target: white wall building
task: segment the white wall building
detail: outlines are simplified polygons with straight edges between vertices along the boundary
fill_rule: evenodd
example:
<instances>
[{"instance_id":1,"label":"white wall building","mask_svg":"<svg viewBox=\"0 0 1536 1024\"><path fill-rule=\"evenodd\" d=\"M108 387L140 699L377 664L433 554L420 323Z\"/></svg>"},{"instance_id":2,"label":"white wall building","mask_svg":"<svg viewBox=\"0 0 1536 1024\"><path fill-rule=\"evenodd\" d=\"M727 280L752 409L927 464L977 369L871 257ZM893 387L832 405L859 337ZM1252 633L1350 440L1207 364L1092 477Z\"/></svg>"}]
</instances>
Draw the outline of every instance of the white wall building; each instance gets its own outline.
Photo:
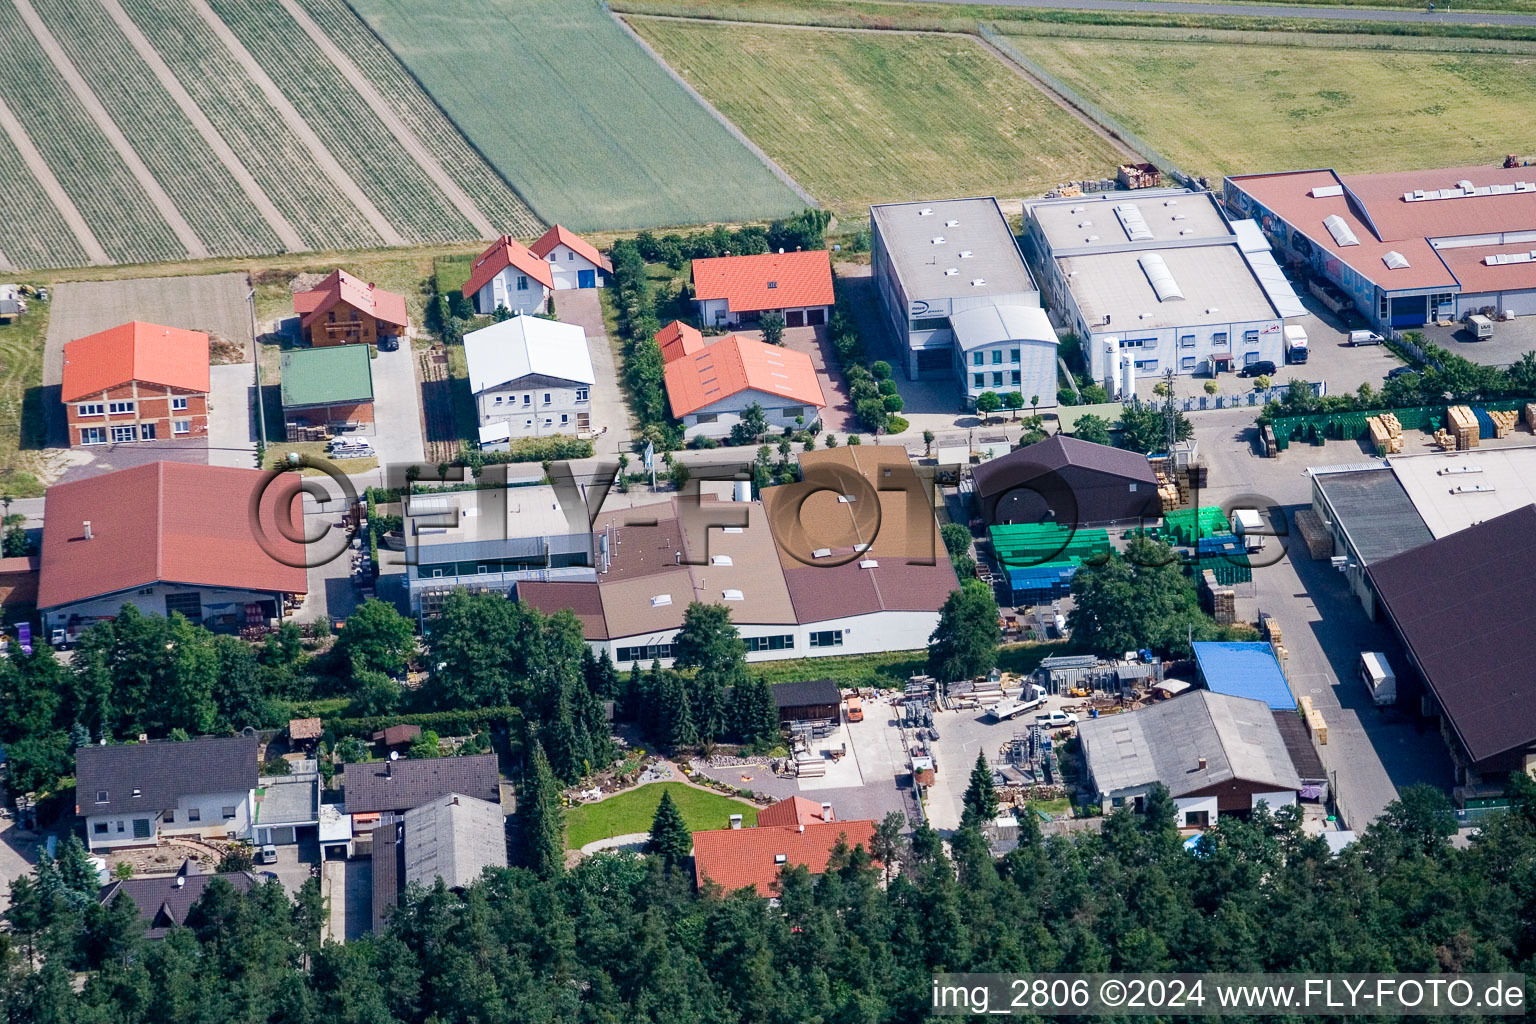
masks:
<instances>
[{"instance_id":1,"label":"white wall building","mask_svg":"<svg viewBox=\"0 0 1536 1024\"><path fill-rule=\"evenodd\" d=\"M595 377L583 328L533 316L516 316L464 336L464 345L471 390L476 407L482 449L504 450L510 439L561 434L573 435L591 429L591 392Z\"/></svg>"},{"instance_id":2,"label":"white wall building","mask_svg":"<svg viewBox=\"0 0 1536 1024\"><path fill-rule=\"evenodd\" d=\"M1042 288L1061 319L1081 340L1090 374L1114 395L1123 391L1123 380L1115 377L1117 351L1139 377L1159 376L1169 369L1178 374L1214 374L1262 361L1284 365L1284 318L1306 313L1262 239L1229 223L1211 193L1158 189L1043 200L1025 204L1025 232L1038 259Z\"/></svg>"},{"instance_id":3,"label":"white wall building","mask_svg":"<svg viewBox=\"0 0 1536 1024\"><path fill-rule=\"evenodd\" d=\"M553 287L556 291L603 287L612 272L611 263L594 247L578 236L556 224L528 248L532 254L548 263L553 277Z\"/></svg>"},{"instance_id":4,"label":"white wall building","mask_svg":"<svg viewBox=\"0 0 1536 1024\"><path fill-rule=\"evenodd\" d=\"M90 850L153 845L163 836L174 835L223 839L248 836L255 811L255 790L258 782L257 737L205 737L187 741L83 746L77 752L77 815L84 820L87 844Z\"/></svg>"},{"instance_id":5,"label":"white wall building","mask_svg":"<svg viewBox=\"0 0 1536 1024\"><path fill-rule=\"evenodd\" d=\"M904 370L910 379L954 377L969 406L981 391L1040 393L1042 405L1055 403L1054 351L1048 387L1041 368L1055 339L1027 309L1040 309L1040 291L1024 262L1015 237L995 198L975 198L918 203L885 204L871 207L873 275L891 331L905 349ZM974 365L976 352L982 348L983 365ZM977 372L984 373L982 386L975 385Z\"/></svg>"},{"instance_id":6,"label":"white wall building","mask_svg":"<svg viewBox=\"0 0 1536 1024\"><path fill-rule=\"evenodd\" d=\"M551 265L509 236L502 236L477 257L472 265L471 274L463 288L463 294L470 299L477 314L492 315L501 307L515 314L528 314L544 312L555 283Z\"/></svg>"}]
</instances>

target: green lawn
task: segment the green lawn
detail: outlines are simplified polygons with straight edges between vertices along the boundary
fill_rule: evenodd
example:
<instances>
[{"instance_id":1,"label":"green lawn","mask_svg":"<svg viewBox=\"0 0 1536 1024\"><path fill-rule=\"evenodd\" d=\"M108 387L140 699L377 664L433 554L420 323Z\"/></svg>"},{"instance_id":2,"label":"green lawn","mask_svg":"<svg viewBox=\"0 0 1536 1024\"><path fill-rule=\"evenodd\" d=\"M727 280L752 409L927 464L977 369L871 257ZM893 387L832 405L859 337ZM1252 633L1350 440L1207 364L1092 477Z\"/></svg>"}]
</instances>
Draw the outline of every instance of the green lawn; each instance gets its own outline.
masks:
<instances>
[{"instance_id":1,"label":"green lawn","mask_svg":"<svg viewBox=\"0 0 1536 1024\"><path fill-rule=\"evenodd\" d=\"M1118 160L1112 147L971 37L818 31L631 18L632 25L695 87L822 203L850 214L878 202L993 194L1009 196L1038 193L1065 180L1111 174Z\"/></svg>"},{"instance_id":2,"label":"green lawn","mask_svg":"<svg viewBox=\"0 0 1536 1024\"><path fill-rule=\"evenodd\" d=\"M706 792L680 782L665 782L648 784L600 802L580 805L566 811L567 846L573 850L598 839L649 831L663 793L670 793L690 830L695 831L728 827L730 814L742 814L745 827L756 826L757 807L742 801Z\"/></svg>"},{"instance_id":3,"label":"green lawn","mask_svg":"<svg viewBox=\"0 0 1536 1024\"><path fill-rule=\"evenodd\" d=\"M1345 172L1380 172L1450 164L1498 163L1506 153L1530 151L1529 113L1536 108L1536 57L1461 53L1389 52L1362 49L1113 39L1057 38L1018 35L1010 42L1192 173L1210 175L1331 166ZM1454 149L1436 151L1432 143L1454 124Z\"/></svg>"},{"instance_id":4,"label":"green lawn","mask_svg":"<svg viewBox=\"0 0 1536 1024\"><path fill-rule=\"evenodd\" d=\"M41 467L40 449L44 443L46 430L42 394L42 368L44 344L49 318L49 304L29 297L29 310L11 323L0 324L0 490L12 497L39 497L44 489L36 473Z\"/></svg>"},{"instance_id":5,"label":"green lawn","mask_svg":"<svg viewBox=\"0 0 1536 1024\"><path fill-rule=\"evenodd\" d=\"M683 88L593 0L352 0L351 5L413 74L482 154L524 197L541 219L577 230L631 228L770 218L794 213L805 204Z\"/></svg>"},{"instance_id":6,"label":"green lawn","mask_svg":"<svg viewBox=\"0 0 1536 1024\"><path fill-rule=\"evenodd\" d=\"M927 652L918 650L835 657L824 657L751 663L748 667L753 675L770 683L830 678L842 688L867 687L901 687L911 675L926 673ZM1067 645L1059 643L1044 644L1008 644L999 648L998 667L1004 671L1023 674L1033 671L1045 656L1073 653Z\"/></svg>"}]
</instances>

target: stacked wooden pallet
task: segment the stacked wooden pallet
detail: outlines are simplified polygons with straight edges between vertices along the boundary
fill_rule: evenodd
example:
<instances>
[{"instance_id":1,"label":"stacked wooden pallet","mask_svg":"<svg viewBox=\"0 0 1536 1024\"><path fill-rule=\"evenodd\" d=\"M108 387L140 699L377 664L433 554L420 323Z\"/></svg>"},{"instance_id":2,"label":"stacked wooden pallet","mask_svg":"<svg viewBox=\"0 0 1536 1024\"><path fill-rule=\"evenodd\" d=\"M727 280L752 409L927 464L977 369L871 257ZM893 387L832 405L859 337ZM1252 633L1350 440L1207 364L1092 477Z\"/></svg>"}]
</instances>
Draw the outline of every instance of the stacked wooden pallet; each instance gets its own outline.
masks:
<instances>
[{"instance_id":1,"label":"stacked wooden pallet","mask_svg":"<svg viewBox=\"0 0 1536 1024\"><path fill-rule=\"evenodd\" d=\"M1184 479L1175 470L1171 459L1164 456L1147 460L1156 478L1159 497L1163 513L1175 510L1185 504Z\"/></svg>"},{"instance_id":2,"label":"stacked wooden pallet","mask_svg":"<svg viewBox=\"0 0 1536 1024\"><path fill-rule=\"evenodd\" d=\"M1524 420L1527 426L1536 432L1536 402L1526 404L1524 411Z\"/></svg>"},{"instance_id":3,"label":"stacked wooden pallet","mask_svg":"<svg viewBox=\"0 0 1536 1024\"><path fill-rule=\"evenodd\" d=\"M1433 435L1434 443L1442 449L1447 451L1456 449L1457 445L1457 439L1444 429L1437 429Z\"/></svg>"},{"instance_id":4,"label":"stacked wooden pallet","mask_svg":"<svg viewBox=\"0 0 1536 1024\"><path fill-rule=\"evenodd\" d=\"M1390 413L1382 416L1372 416L1367 419L1367 425L1374 449L1378 455L1383 455L1400 453L1403 448L1403 441L1399 425L1395 433L1391 427L1396 424L1395 416L1391 418L1393 424L1389 425L1386 421Z\"/></svg>"},{"instance_id":5,"label":"stacked wooden pallet","mask_svg":"<svg viewBox=\"0 0 1536 1024\"><path fill-rule=\"evenodd\" d=\"M1268 613L1262 613L1260 619L1261 633L1274 644L1281 644L1283 640L1281 627L1276 619Z\"/></svg>"},{"instance_id":6,"label":"stacked wooden pallet","mask_svg":"<svg viewBox=\"0 0 1536 1024\"><path fill-rule=\"evenodd\" d=\"M1513 410L1506 411L1494 410L1487 410L1487 414L1495 425L1495 438L1504 438L1512 432L1518 421L1519 414Z\"/></svg>"},{"instance_id":7,"label":"stacked wooden pallet","mask_svg":"<svg viewBox=\"0 0 1536 1024\"><path fill-rule=\"evenodd\" d=\"M1476 417L1468 406L1450 406L1447 410L1448 432L1455 440L1456 450L1465 450L1480 445L1480 430Z\"/></svg>"},{"instance_id":8,"label":"stacked wooden pallet","mask_svg":"<svg viewBox=\"0 0 1536 1024\"><path fill-rule=\"evenodd\" d=\"M1235 622L1235 590L1229 586L1224 586L1217 581L1215 571L1206 568L1202 573L1202 585L1209 598L1212 617L1219 625L1228 625Z\"/></svg>"},{"instance_id":9,"label":"stacked wooden pallet","mask_svg":"<svg viewBox=\"0 0 1536 1024\"><path fill-rule=\"evenodd\" d=\"M1316 560L1330 557L1333 552L1333 539L1331 533L1314 510L1308 508L1299 510L1295 516L1296 525L1306 545L1310 557Z\"/></svg>"},{"instance_id":10,"label":"stacked wooden pallet","mask_svg":"<svg viewBox=\"0 0 1536 1024\"><path fill-rule=\"evenodd\" d=\"M1314 706L1310 696L1304 696L1299 699L1300 709L1309 730L1315 737L1319 745L1327 745L1327 725L1322 715Z\"/></svg>"}]
</instances>

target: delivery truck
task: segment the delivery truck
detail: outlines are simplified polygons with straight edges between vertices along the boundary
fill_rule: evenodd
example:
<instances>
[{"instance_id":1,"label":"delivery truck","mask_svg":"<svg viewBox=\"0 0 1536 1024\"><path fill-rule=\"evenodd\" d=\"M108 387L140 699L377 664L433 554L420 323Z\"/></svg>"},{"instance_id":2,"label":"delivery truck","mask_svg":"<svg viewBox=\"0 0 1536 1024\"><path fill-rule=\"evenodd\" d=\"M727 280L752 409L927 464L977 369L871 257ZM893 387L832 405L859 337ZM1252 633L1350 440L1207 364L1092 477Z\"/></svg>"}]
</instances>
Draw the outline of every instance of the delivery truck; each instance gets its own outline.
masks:
<instances>
[{"instance_id":1,"label":"delivery truck","mask_svg":"<svg viewBox=\"0 0 1536 1024\"><path fill-rule=\"evenodd\" d=\"M1295 324L1285 325L1284 331L1285 349L1285 359L1287 363L1296 364L1306 363L1308 358L1308 338L1305 330L1302 326Z\"/></svg>"},{"instance_id":2,"label":"delivery truck","mask_svg":"<svg viewBox=\"0 0 1536 1024\"><path fill-rule=\"evenodd\" d=\"M1370 692L1375 706L1387 706L1396 702L1396 683L1395 676L1384 654L1377 652L1363 652L1360 659L1359 670L1361 678Z\"/></svg>"},{"instance_id":3,"label":"delivery truck","mask_svg":"<svg viewBox=\"0 0 1536 1024\"><path fill-rule=\"evenodd\" d=\"M1032 684L1023 690L1017 698L1007 699L993 706L987 713L987 718L993 721L1000 722L1008 720L1040 707L1045 703L1046 691L1044 687L1037 684Z\"/></svg>"}]
</instances>

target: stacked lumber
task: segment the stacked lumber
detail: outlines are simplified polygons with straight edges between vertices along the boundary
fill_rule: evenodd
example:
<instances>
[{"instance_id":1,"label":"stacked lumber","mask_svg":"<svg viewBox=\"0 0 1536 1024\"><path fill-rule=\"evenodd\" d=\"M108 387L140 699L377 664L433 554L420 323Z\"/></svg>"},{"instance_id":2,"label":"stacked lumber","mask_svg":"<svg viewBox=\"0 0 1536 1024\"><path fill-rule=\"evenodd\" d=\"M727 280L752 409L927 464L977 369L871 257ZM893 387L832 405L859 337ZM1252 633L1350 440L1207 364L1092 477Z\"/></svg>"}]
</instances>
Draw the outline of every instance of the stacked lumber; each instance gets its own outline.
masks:
<instances>
[{"instance_id":1,"label":"stacked lumber","mask_svg":"<svg viewBox=\"0 0 1536 1024\"><path fill-rule=\"evenodd\" d=\"M1310 696L1304 696L1299 699L1300 709L1309 730L1320 745L1327 745L1327 725L1322 715L1314 706Z\"/></svg>"},{"instance_id":2,"label":"stacked lumber","mask_svg":"<svg viewBox=\"0 0 1536 1024\"><path fill-rule=\"evenodd\" d=\"M1487 410L1487 414L1495 425L1495 438L1504 438L1512 432L1518 421L1518 413L1513 410L1506 411L1492 410Z\"/></svg>"},{"instance_id":3,"label":"stacked lumber","mask_svg":"<svg viewBox=\"0 0 1536 1024\"><path fill-rule=\"evenodd\" d=\"M1402 452L1403 444L1400 425L1394 433L1391 426L1396 425L1396 418L1391 416L1392 425L1387 424L1388 415L1368 417L1367 424L1374 449L1378 455L1396 454Z\"/></svg>"},{"instance_id":4,"label":"stacked lumber","mask_svg":"<svg viewBox=\"0 0 1536 1024\"><path fill-rule=\"evenodd\" d=\"M1480 445L1480 429L1476 417L1468 406L1450 406L1447 410L1448 431L1455 439L1456 450L1465 450Z\"/></svg>"},{"instance_id":5,"label":"stacked lumber","mask_svg":"<svg viewBox=\"0 0 1536 1024\"><path fill-rule=\"evenodd\" d=\"M1260 618L1261 634L1275 644L1282 644L1282 630L1277 620L1271 614L1263 613Z\"/></svg>"},{"instance_id":6,"label":"stacked lumber","mask_svg":"<svg viewBox=\"0 0 1536 1024\"><path fill-rule=\"evenodd\" d=\"M1232 587L1219 584L1214 571L1210 569L1204 569L1201 578L1203 590L1208 594L1212 617L1218 624L1225 625L1232 624L1236 620L1235 603L1235 592Z\"/></svg>"},{"instance_id":7,"label":"stacked lumber","mask_svg":"<svg viewBox=\"0 0 1536 1024\"><path fill-rule=\"evenodd\" d=\"M1527 426L1536 432L1536 402L1526 404L1524 412L1524 420Z\"/></svg>"},{"instance_id":8,"label":"stacked lumber","mask_svg":"<svg viewBox=\"0 0 1536 1024\"><path fill-rule=\"evenodd\" d=\"M1310 557L1315 560L1331 557L1334 545L1331 533L1314 510L1309 508L1299 510L1295 515L1296 526L1306 544Z\"/></svg>"}]
</instances>

